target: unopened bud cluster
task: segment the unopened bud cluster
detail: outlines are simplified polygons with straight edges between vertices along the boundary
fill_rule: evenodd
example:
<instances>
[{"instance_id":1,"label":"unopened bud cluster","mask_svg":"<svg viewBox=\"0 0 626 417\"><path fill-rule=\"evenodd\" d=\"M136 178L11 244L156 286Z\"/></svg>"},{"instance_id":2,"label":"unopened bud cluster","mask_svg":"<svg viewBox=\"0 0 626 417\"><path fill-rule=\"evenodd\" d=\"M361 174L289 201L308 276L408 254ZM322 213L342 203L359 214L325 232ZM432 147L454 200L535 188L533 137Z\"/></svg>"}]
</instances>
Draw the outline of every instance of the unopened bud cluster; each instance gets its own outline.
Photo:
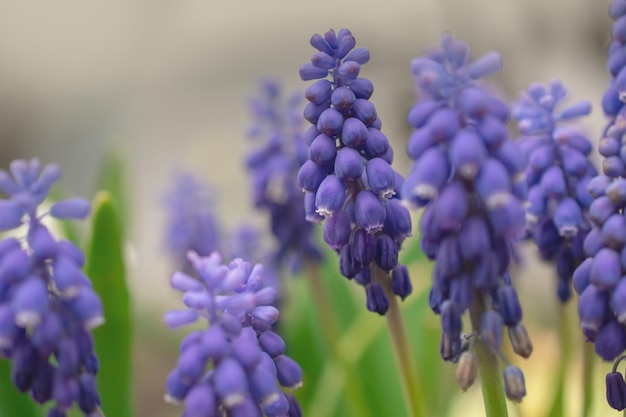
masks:
<instances>
[{"instance_id":1,"label":"unopened bud cluster","mask_svg":"<svg viewBox=\"0 0 626 417\"><path fill-rule=\"evenodd\" d=\"M415 129L407 146L408 155L416 162L402 187L402 198L415 207L425 207L420 224L422 249L435 263L429 303L434 312L441 315L442 333L440 352L445 361L461 361L456 375L463 390L473 381L474 372L470 368L475 361L463 354L462 315L475 303L483 306L474 332L495 356L500 352L504 329L508 326L509 336L516 352L527 358L533 347L522 323L522 310L508 273L513 241L522 237L525 223L522 202L526 197L525 162L516 144L507 140L508 106L476 85L475 80L501 69L503 61L495 51L470 64L468 45L446 33L442 39L442 48L426 56L414 59L410 67L416 80L421 99L410 111L408 121ZM510 399L521 401L521 389L511 381ZM505 381L514 379L505 372Z\"/></svg>"},{"instance_id":2,"label":"unopened bud cluster","mask_svg":"<svg viewBox=\"0 0 626 417\"><path fill-rule=\"evenodd\" d=\"M48 417L64 417L76 403L85 415L100 414L100 401L95 382L98 366L90 330L104 323L102 304L89 279L82 271L85 258L81 250L69 241L55 239L42 221L45 214L37 212L52 186L62 174L58 165L48 165L43 168L37 158L29 161L15 159L10 166L10 173L0 169L0 190L10 199L0 200L0 231L7 231L22 226L26 226L26 236L10 237L0 241L0 348L3 358L11 360L11 377L18 390L30 393L35 401L42 404L51 401L56 404L48 410ZM53 204L47 214L58 219L83 219L90 213L90 203L82 199L66 199Z\"/></svg>"},{"instance_id":3,"label":"unopened bud cluster","mask_svg":"<svg viewBox=\"0 0 626 417\"><path fill-rule=\"evenodd\" d=\"M178 272L172 275L171 284L174 289L183 292L183 301L188 309L168 312L165 317L165 323L173 329L205 317L209 325L208 329L191 332L181 343L178 364L166 380L166 400L173 403L184 402L183 416L219 416L225 412L232 417L301 417L301 411L294 397L280 388L295 389L302 385L302 370L296 362L285 354L286 346L282 338L271 330L280 313L273 305L276 295L276 289L263 285L263 265L252 265L238 258L225 266L217 252L203 258L190 251L189 259L200 279Z\"/></svg>"},{"instance_id":4,"label":"unopened bud cluster","mask_svg":"<svg viewBox=\"0 0 626 417\"><path fill-rule=\"evenodd\" d=\"M589 114L591 107L589 102L581 101L559 111L559 106L568 94L561 82L555 81L547 88L541 84L531 85L514 106L513 115L518 122L518 127L523 136L518 141L528 160L526 179L529 189L526 216L528 232L536 244L543 259L555 262L558 276L557 292L560 300L565 303L571 296L571 283L573 272L586 258L583 249L583 243L591 228L588 218L589 207L593 200L587 189L590 182L598 173L588 158L592 149L591 141L573 127L564 125L564 123Z\"/></svg>"},{"instance_id":5,"label":"unopened bud cluster","mask_svg":"<svg viewBox=\"0 0 626 417\"><path fill-rule=\"evenodd\" d=\"M398 264L398 253L405 238L411 234L411 219L408 211L400 202L397 195L404 179L391 167L393 152L387 138L381 131L381 123L374 106L369 100L373 92L373 85L368 79L359 77L361 66L369 61L370 55L366 48L355 48L355 39L347 28L336 33L332 29L323 35L315 34L309 42L318 52L313 55L310 62L301 66L300 75L303 80L319 80L307 88L305 93L308 103L304 111L304 118L312 124L305 135L309 150L308 159L302 166L298 174L298 183L306 193L304 198L307 220L320 223L326 218L324 226L324 239L332 249L339 253L341 274L365 286L368 310L384 315L390 305L384 287L390 287L392 293L404 299L411 293L412 287L406 267Z\"/></svg>"}]
</instances>

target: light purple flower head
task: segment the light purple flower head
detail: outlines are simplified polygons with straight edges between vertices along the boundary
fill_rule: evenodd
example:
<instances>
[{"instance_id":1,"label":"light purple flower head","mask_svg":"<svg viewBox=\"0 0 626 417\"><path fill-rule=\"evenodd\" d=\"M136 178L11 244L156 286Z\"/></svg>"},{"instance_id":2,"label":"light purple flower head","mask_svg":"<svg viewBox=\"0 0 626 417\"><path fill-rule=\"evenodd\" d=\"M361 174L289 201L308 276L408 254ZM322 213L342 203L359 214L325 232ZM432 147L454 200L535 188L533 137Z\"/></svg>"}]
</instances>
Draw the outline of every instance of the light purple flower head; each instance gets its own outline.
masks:
<instances>
[{"instance_id":1,"label":"light purple flower head","mask_svg":"<svg viewBox=\"0 0 626 417\"><path fill-rule=\"evenodd\" d=\"M38 207L45 199L52 184L58 180L61 173L57 165L48 165L42 169L39 161L35 159L30 161L18 160L11 162L10 173L0 169L0 188L10 199L0 200L1 229L6 231L26 224L27 230L25 239L6 238L0 242L0 347L4 357L11 360L11 374L14 385L22 392L30 392L33 399L42 404L52 400L56 405L50 409L49 415L64 417L76 403L86 416L99 412L100 402L95 383L98 366L90 330L104 323L102 304L98 295L94 292L89 278L81 271L85 260L81 250L69 241L56 240L41 220L47 214L59 219L83 219L90 213L90 203L82 199L66 199L53 204L48 213L38 213Z\"/></svg>"},{"instance_id":2,"label":"light purple flower head","mask_svg":"<svg viewBox=\"0 0 626 417\"><path fill-rule=\"evenodd\" d=\"M185 402L183 415L201 415L220 416L223 409L234 415L264 415L268 417L297 416L299 409L282 389L297 389L302 383L302 371L299 365L285 353L286 346L282 338L271 330L273 324L277 321L279 312L273 305L276 295L274 288L265 286L263 266L259 264L253 265L238 258L225 265L217 251L206 258L190 251L189 258L199 279L181 272L174 273L171 278L171 287L183 293L183 301L187 309L168 312L163 319L170 328L176 328L203 319L208 321L208 329L191 332L181 343L178 363L166 380L166 401L174 403Z\"/></svg>"},{"instance_id":3,"label":"light purple flower head","mask_svg":"<svg viewBox=\"0 0 626 417\"><path fill-rule=\"evenodd\" d=\"M392 273L398 267L398 252L404 239L411 235L411 220L408 210L398 201L398 191L404 179L391 167L393 151L386 136L381 131L381 122L370 98L373 92L373 84L367 79L359 76L361 67L371 59L368 49L356 46L355 38L348 29L341 29L337 34L332 29L323 35L314 34L309 43L317 50L309 62L300 67L300 76L304 81L317 80L306 89L305 96L309 102L304 109L304 118L312 124L304 136L309 147L308 158L302 165L298 174L299 185L305 192L306 219L313 222L324 222L324 239L330 248L339 253L341 274L366 287L367 308L382 315L386 313L389 306L388 294L395 294L403 299L411 293L412 287L406 271L398 273L393 284Z\"/></svg>"}]
</instances>

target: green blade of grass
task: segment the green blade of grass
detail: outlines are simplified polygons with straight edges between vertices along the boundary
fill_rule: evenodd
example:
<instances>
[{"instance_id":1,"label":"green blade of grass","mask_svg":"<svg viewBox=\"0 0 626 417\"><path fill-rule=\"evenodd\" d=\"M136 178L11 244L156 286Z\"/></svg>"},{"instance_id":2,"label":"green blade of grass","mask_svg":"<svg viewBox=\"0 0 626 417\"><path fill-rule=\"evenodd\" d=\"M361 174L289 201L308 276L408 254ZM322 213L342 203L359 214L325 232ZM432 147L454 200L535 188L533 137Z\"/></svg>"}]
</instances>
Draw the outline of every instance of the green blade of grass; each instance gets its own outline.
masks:
<instances>
[{"instance_id":1,"label":"green blade of grass","mask_svg":"<svg viewBox=\"0 0 626 417\"><path fill-rule=\"evenodd\" d=\"M87 258L86 273L91 278L95 291L100 295L104 307L105 325L94 331L96 351L100 361L100 369L97 379L98 388L101 398L103 411L107 416L132 417L131 367L132 329L129 294L125 278L125 267L123 259L123 244L119 217L109 192L99 192L93 200L92 234L86 250Z\"/></svg>"}]
</instances>

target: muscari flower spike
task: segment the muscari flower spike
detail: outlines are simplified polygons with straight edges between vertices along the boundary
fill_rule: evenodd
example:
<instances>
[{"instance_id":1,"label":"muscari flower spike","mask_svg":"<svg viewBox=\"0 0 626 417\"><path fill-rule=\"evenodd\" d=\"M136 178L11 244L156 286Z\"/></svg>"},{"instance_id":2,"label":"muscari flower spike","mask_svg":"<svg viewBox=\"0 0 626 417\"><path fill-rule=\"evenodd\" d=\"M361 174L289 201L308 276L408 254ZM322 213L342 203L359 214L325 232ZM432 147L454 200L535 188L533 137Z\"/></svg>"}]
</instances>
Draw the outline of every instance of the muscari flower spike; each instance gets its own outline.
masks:
<instances>
[{"instance_id":1,"label":"muscari flower spike","mask_svg":"<svg viewBox=\"0 0 626 417\"><path fill-rule=\"evenodd\" d=\"M323 237L329 247L339 253L341 274L365 287L368 310L384 315L388 308L387 290L403 299L411 293L412 287L406 266L398 264L398 253L405 238L411 235L411 219L408 211L400 202L397 193L404 179L391 167L393 152L386 137L381 131L381 122L374 105L369 100L373 92L373 84L367 79L359 76L362 65L369 61L370 53L366 48L356 47L355 38L348 29L341 29L337 34L332 29L323 35L315 34L309 42L317 50L310 62L301 66L300 75L303 81L318 80L306 89L305 96L309 102L304 109L304 118L313 124L304 135L309 148L309 156L298 172L298 181L305 194L305 204L307 220L320 223L324 221Z\"/></svg>"},{"instance_id":2,"label":"muscari flower spike","mask_svg":"<svg viewBox=\"0 0 626 417\"><path fill-rule=\"evenodd\" d=\"M407 151L414 164L402 187L402 200L414 207L425 207L420 223L422 249L429 258L435 262L430 300L432 311L441 315L442 329L440 352L443 360L460 362L456 378L464 391L473 381L475 359L467 355L461 360L464 351L472 348L477 338L495 355L500 356L503 333L506 325L515 353L528 358L533 348L522 321L522 310L508 272L513 242L524 235L524 211L521 203L526 198L525 164L515 143L508 141L506 123L509 117L508 106L478 86L476 80L502 69L502 59L493 51L470 63L468 44L444 33L440 50L412 60L411 69L417 83L420 99L409 112L408 122L416 129L408 142ZM462 335L462 315L474 304L479 307L471 321L476 324L471 336ZM510 400L521 401L523 378L515 378L516 388L505 391ZM505 382L513 380L509 370L504 373Z\"/></svg>"},{"instance_id":3,"label":"muscari flower spike","mask_svg":"<svg viewBox=\"0 0 626 417\"><path fill-rule=\"evenodd\" d=\"M205 318L210 326L205 330L197 330L187 335L181 343L178 363L166 380L166 401L173 403L184 402L183 416L198 415L219 417L225 414L235 417L300 417L301 412L297 403L290 393L284 394L283 389L295 389L302 385L302 370L296 362L285 354L286 346L282 338L271 330L280 313L273 305L277 291L263 284L263 268L261 264L253 265L237 258L225 266L217 251L206 258L190 251L188 257L200 279L195 278L182 272L175 272L171 278L171 286L184 294L182 298L187 309L168 312L163 319L170 328L176 328Z\"/></svg>"},{"instance_id":4,"label":"muscari flower spike","mask_svg":"<svg viewBox=\"0 0 626 417\"><path fill-rule=\"evenodd\" d=\"M165 196L164 203L167 210L167 227L165 235L165 245L175 262L184 270L191 270L191 266L188 261L186 256L189 251L193 251L205 257L217 249L220 231L214 214L213 201L210 188L205 184L196 179L192 174L184 172L174 172L172 186Z\"/></svg>"},{"instance_id":5,"label":"muscari flower spike","mask_svg":"<svg viewBox=\"0 0 626 417\"><path fill-rule=\"evenodd\" d=\"M248 154L246 164L251 180L253 200L256 208L268 212L270 217L270 228L278 244L274 262L279 267L287 263L295 273L300 269L304 261L318 261L322 256L315 243L312 224L306 221L305 206L296 179L299 168L307 157L307 149L302 133L302 118L300 114L300 94L294 95L285 99L282 95L279 83L268 78L260 83L260 94L250 99L250 108L254 121L248 137L263 143Z\"/></svg>"},{"instance_id":6,"label":"muscari flower spike","mask_svg":"<svg viewBox=\"0 0 626 417\"><path fill-rule=\"evenodd\" d=\"M602 161L602 175L597 176L588 183L588 192L594 198L588 210L592 228L583 243L584 251L588 258L575 270L573 278L575 291L580 295L578 309L581 327L589 342L593 342L597 354L605 361L615 361L615 369L620 356L626 348L626 281L623 277L626 273L626 225L624 219L624 209L626 205L626 158L624 136L626 129L626 46L626 0L613 0L609 12L614 21L612 29L612 40L609 47L608 70L611 76L611 82L603 98L602 107L609 120L598 146L599 153L604 157ZM613 408L624 409L623 388L614 372L607 375L607 399Z\"/></svg>"},{"instance_id":7,"label":"muscari flower spike","mask_svg":"<svg viewBox=\"0 0 626 417\"><path fill-rule=\"evenodd\" d=\"M48 215L60 219L85 219L90 212L90 203L83 199L75 198L58 201L52 205L47 213L38 213L38 208L44 201L51 187L62 175L58 165L49 164L42 169L39 159L16 160L11 163L9 172L0 169L0 189L9 199L0 200L0 231L7 231L25 225L26 236L5 238L0 243L0 349L3 357L11 361L11 377L18 390L29 393L37 403L43 404L51 401L56 404L48 410L48 417L64 417L76 403L85 416L103 416L95 381L99 367L90 330L104 323L102 304L89 279L82 271L85 259L81 250L69 241L55 239L42 221Z\"/></svg>"},{"instance_id":8,"label":"muscari flower spike","mask_svg":"<svg viewBox=\"0 0 626 417\"><path fill-rule=\"evenodd\" d=\"M573 127L563 124L590 113L592 107L588 101L581 101L562 109L560 105L568 94L560 82L554 80L548 88L539 84L529 86L526 92L516 103L513 110L513 115L523 136L517 140L529 161L526 171L526 179L529 189L526 211L527 234L535 241L542 259L556 263L558 278L558 296L563 303L571 297L571 284L573 272L586 258L583 248L583 243L591 228L589 220L589 207L593 200L587 189L590 182L598 173L588 158L593 147L589 139Z\"/></svg>"}]
</instances>

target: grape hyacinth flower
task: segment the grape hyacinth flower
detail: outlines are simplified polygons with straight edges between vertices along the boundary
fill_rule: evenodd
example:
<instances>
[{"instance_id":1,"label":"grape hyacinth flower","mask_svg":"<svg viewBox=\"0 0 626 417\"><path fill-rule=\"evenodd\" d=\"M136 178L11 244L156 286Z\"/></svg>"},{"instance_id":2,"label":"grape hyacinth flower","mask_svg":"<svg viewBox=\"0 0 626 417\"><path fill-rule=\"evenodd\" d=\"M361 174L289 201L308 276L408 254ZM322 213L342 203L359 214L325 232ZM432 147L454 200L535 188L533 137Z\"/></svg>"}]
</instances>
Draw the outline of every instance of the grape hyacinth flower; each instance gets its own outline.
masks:
<instances>
[{"instance_id":1,"label":"grape hyacinth flower","mask_svg":"<svg viewBox=\"0 0 626 417\"><path fill-rule=\"evenodd\" d=\"M51 187L60 177L61 171L57 165L47 165L42 169L39 159L27 160L15 160L10 164L10 173L0 169L0 189L9 199L0 200L0 231L7 231L24 226L26 236L8 237L0 241L0 346L2 357L11 360L11 377L18 390L31 393L32 399L41 404L51 401L56 404L48 410L48 417L64 417L76 403L85 416L103 416L95 381L98 370L98 360L94 352L94 343L90 330L103 324L104 320L100 298L93 290L90 280L81 270L85 260L83 252L67 240L56 240L42 220L48 215L58 219L85 219L90 212L90 202L77 198L62 200L53 204L47 213L39 213L38 208L44 201Z\"/></svg>"},{"instance_id":2,"label":"grape hyacinth flower","mask_svg":"<svg viewBox=\"0 0 626 417\"><path fill-rule=\"evenodd\" d=\"M515 352L527 358L533 349L522 321L522 310L508 272L514 241L522 237L524 229L524 211L521 203L526 198L525 163L515 143L508 141L506 123L509 117L508 106L478 86L476 80L501 69L502 61L499 53L491 52L470 64L468 44L445 33L442 38L442 49L413 60L411 66L421 98L408 114L409 124L416 128L407 145L408 154L415 162L402 187L402 198L413 207L425 207L420 223L422 249L429 258L435 262L430 300L432 311L441 315L442 331L440 351L443 360L456 362L465 350L478 355L478 362L469 357L460 362L459 366L469 367L476 363L480 370L497 368L496 356L502 356L501 347L505 325ZM520 388L524 378L515 378L515 390L505 391L511 400L520 401L525 391ZM470 336L462 335L462 315L469 309L473 331ZM473 380L464 376L476 372L469 368L456 372L463 390ZM511 378L505 370L504 379Z\"/></svg>"},{"instance_id":3,"label":"grape hyacinth flower","mask_svg":"<svg viewBox=\"0 0 626 417\"><path fill-rule=\"evenodd\" d=\"M318 261L322 256L314 241L313 225L306 221L304 202L296 180L299 167L306 159L307 152L302 133L302 124L299 104L301 100L299 94L284 100L281 94L280 86L276 81L265 80L260 83L261 93L250 100L250 109L255 121L249 132L249 138L262 142L260 146L249 153L246 162L252 184L252 194L255 207L268 212L270 217L270 228L278 244L274 262L278 268L287 263L293 272L299 271L304 261Z\"/></svg>"},{"instance_id":4,"label":"grape hyacinth flower","mask_svg":"<svg viewBox=\"0 0 626 417\"><path fill-rule=\"evenodd\" d=\"M567 92L561 82L553 81L548 89L540 84L532 85L514 106L513 115L523 136L519 140L520 147L524 150L529 162L526 171L526 178L529 189L529 194L526 212L526 222L529 235L537 245L542 259L556 262L558 278L558 297L564 303L571 297L571 284L573 272L586 258L583 249L583 243L591 228L589 220L589 209L592 199L587 190L588 184L598 173L588 158L593 147L588 138L569 126L562 124L590 113L592 107L588 101L580 101L560 111L559 106L566 97ZM615 226L621 221L616 218L612 220Z\"/></svg>"},{"instance_id":5,"label":"grape hyacinth flower","mask_svg":"<svg viewBox=\"0 0 626 417\"><path fill-rule=\"evenodd\" d=\"M373 85L368 79L359 77L361 66L370 60L369 50L362 47L355 48L355 38L348 29L342 29L336 34L332 29L323 35L315 34L309 42L317 51L309 62L300 67L300 76L304 81L317 80L306 89L305 96L309 102L304 109L304 116L312 125L304 135L309 146L308 159L301 167L297 178L304 192L307 220L320 223L325 219L323 233L325 242L339 254L341 274L365 287L368 310L384 315L389 307L388 295L394 294L403 299L411 293L412 287L406 266L398 264L398 253L405 238L411 235L411 219L408 211L401 203L397 194L403 179L391 166L394 155L387 138L381 131L381 121L373 104L369 100L373 92Z\"/></svg>"},{"instance_id":6,"label":"grape hyacinth flower","mask_svg":"<svg viewBox=\"0 0 626 417\"><path fill-rule=\"evenodd\" d=\"M194 251L201 256L207 256L218 248L219 230L213 208L213 201L209 187L195 178L190 173L176 172L173 176L173 184L165 196L164 201L167 212L167 228L165 236L165 244L174 261L185 271L191 269L186 256L189 251Z\"/></svg>"},{"instance_id":7,"label":"grape hyacinth flower","mask_svg":"<svg viewBox=\"0 0 626 417\"><path fill-rule=\"evenodd\" d=\"M286 346L282 338L271 330L280 313L273 305L276 293L273 288L264 286L262 264L253 265L237 258L228 265L223 265L220 255L216 252L205 258L191 251L188 256L200 280L181 272L174 273L171 278L172 288L183 292L183 301L188 309L168 312L165 316L165 323L172 329L205 318L210 326L205 330L197 330L187 335L181 343L178 363L166 380L166 401L173 403L184 402L183 416L219 416L226 415L234 417L300 417L302 412L291 394L285 394L281 388L294 389L302 385L302 372L300 366L285 353Z\"/></svg>"},{"instance_id":8,"label":"grape hyacinth flower","mask_svg":"<svg viewBox=\"0 0 626 417\"><path fill-rule=\"evenodd\" d=\"M609 121L598 146L598 150L602 156L602 174L596 177L588 184L588 190L593 199L588 212L593 227L585 239L583 249L588 258L574 271L574 288L580 295L578 309L581 327L589 342L593 342L596 353L605 361L615 361L615 367L626 347L626 278L626 223L624 219L624 208L626 204L626 160L624 136L626 129L626 57L626 0L613 0L610 9L610 15L615 20L612 30L612 39L609 49L608 70L612 79L602 101L603 110ZM613 373L607 375L607 398L611 407L623 409L622 399L623 387Z\"/></svg>"}]
</instances>

